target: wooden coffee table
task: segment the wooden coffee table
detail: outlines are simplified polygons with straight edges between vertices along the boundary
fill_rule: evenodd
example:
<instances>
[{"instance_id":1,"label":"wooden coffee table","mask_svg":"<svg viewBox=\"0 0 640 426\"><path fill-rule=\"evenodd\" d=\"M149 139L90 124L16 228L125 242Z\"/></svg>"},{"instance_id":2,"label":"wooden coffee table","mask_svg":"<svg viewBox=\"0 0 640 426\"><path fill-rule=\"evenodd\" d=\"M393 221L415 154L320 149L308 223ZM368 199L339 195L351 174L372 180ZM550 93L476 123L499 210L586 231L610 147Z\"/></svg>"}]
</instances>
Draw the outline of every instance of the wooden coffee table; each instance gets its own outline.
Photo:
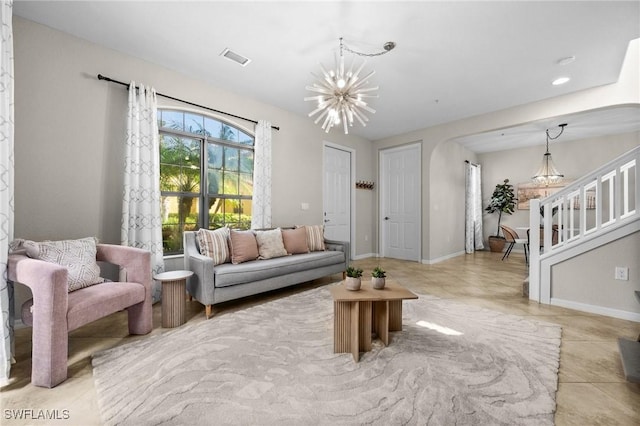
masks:
<instances>
[{"instance_id":1,"label":"wooden coffee table","mask_svg":"<svg viewBox=\"0 0 640 426\"><path fill-rule=\"evenodd\" d=\"M355 361L359 361L360 351L370 351L372 347L372 332L377 334L385 345L389 345L389 331L402 331L402 301L406 299L418 299L417 295L393 281L387 279L385 288L380 290L372 289L370 281L363 281L360 291L348 291L343 284L332 286L330 290L334 301L334 353L352 353Z\"/></svg>"}]
</instances>

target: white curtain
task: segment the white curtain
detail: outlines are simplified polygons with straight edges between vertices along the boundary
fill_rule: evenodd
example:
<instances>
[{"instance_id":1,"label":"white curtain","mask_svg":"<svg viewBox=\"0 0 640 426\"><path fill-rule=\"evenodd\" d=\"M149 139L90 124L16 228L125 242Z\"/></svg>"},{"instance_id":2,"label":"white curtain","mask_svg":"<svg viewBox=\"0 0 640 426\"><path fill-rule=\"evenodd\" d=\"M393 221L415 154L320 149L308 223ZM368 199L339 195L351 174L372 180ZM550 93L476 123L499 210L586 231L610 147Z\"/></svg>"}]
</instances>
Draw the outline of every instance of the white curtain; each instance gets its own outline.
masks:
<instances>
[{"instance_id":1,"label":"white curtain","mask_svg":"<svg viewBox=\"0 0 640 426\"><path fill-rule=\"evenodd\" d=\"M481 166L472 164L468 162L464 164L466 169L465 176L465 249L466 253L472 253L476 250L480 250L484 248L483 239L482 218L481 175Z\"/></svg>"},{"instance_id":2,"label":"white curtain","mask_svg":"<svg viewBox=\"0 0 640 426\"><path fill-rule=\"evenodd\" d=\"M271 124L269 121L259 120L255 128L254 163L253 193L252 204L252 220L251 229L271 228L271 178L272 172L271 149L272 143Z\"/></svg>"},{"instance_id":3,"label":"white curtain","mask_svg":"<svg viewBox=\"0 0 640 426\"><path fill-rule=\"evenodd\" d=\"M0 12L1 27L0 66L0 274L0 305L2 326L1 331L2 346L0 350L0 360L2 367L0 374L0 386L7 384L9 378L13 354L13 287L7 280L8 245L13 240L14 222L14 203L13 199L14 185L14 159L13 155L14 141L14 82L12 19L12 0L2 0Z\"/></svg>"},{"instance_id":4,"label":"white curtain","mask_svg":"<svg viewBox=\"0 0 640 426\"><path fill-rule=\"evenodd\" d=\"M159 137L157 123L157 102L155 89L141 85L137 89L133 80L129 87L129 103L127 121L123 207L121 238L121 244L150 250L153 275L164 271L162 236L160 181ZM161 284L153 280L153 301L159 301L161 297Z\"/></svg>"}]
</instances>

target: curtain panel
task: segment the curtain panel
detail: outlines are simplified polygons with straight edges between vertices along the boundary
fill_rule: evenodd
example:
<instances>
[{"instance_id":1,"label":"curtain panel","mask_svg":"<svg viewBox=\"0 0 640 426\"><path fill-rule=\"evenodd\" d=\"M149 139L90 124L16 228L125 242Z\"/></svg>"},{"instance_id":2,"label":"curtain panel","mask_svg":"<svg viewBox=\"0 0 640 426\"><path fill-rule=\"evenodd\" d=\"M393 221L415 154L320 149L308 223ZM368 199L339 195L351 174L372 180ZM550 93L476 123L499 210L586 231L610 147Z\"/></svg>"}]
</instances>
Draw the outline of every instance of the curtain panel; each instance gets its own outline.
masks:
<instances>
[{"instance_id":1,"label":"curtain panel","mask_svg":"<svg viewBox=\"0 0 640 426\"><path fill-rule=\"evenodd\" d=\"M255 128L254 163L253 191L252 202L252 217L251 228L255 229L270 228L272 220L271 213L272 212L271 199L272 163L272 139L271 124L269 121L259 120Z\"/></svg>"},{"instance_id":2,"label":"curtain panel","mask_svg":"<svg viewBox=\"0 0 640 426\"><path fill-rule=\"evenodd\" d=\"M465 253L472 253L476 250L480 250L484 248L483 240L482 217L481 176L481 166L472 164L467 162L465 166Z\"/></svg>"},{"instance_id":3,"label":"curtain panel","mask_svg":"<svg viewBox=\"0 0 640 426\"><path fill-rule=\"evenodd\" d=\"M9 0L2 0L0 10L1 29L0 50L0 274L0 309L2 317L0 359L2 366L0 373L0 386L8 383L13 355L13 332L14 304L12 283L7 282L7 268L9 244L13 239L14 223L14 77L12 19L12 8L13 2Z\"/></svg>"},{"instance_id":4,"label":"curtain panel","mask_svg":"<svg viewBox=\"0 0 640 426\"><path fill-rule=\"evenodd\" d=\"M125 154L124 188L121 236L121 244L145 249L151 252L152 274L158 274L164 270L162 234L159 143L157 119L157 98L154 88L141 85L137 88L133 80L129 87L129 97ZM153 281L153 302L161 300L161 283Z\"/></svg>"}]
</instances>

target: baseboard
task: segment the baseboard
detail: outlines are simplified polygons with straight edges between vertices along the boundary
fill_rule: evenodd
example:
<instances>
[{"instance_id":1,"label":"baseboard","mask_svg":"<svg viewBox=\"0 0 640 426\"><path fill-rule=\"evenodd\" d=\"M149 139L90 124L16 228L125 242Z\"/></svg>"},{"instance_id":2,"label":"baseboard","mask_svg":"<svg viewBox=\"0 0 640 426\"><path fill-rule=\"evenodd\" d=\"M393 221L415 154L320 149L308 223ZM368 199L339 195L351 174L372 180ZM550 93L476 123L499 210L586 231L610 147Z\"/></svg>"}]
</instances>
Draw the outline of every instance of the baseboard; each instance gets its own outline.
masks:
<instances>
[{"instance_id":1,"label":"baseboard","mask_svg":"<svg viewBox=\"0 0 640 426\"><path fill-rule=\"evenodd\" d=\"M431 265L437 263L457 257L466 254L465 251L461 251L437 258L433 259L422 259L421 263L424 264Z\"/></svg>"},{"instance_id":2,"label":"baseboard","mask_svg":"<svg viewBox=\"0 0 640 426\"><path fill-rule=\"evenodd\" d=\"M605 307L587 304L555 298L551 298L550 303L552 305L576 310L591 313L637 322L640 322L640 313L626 311Z\"/></svg>"},{"instance_id":3,"label":"baseboard","mask_svg":"<svg viewBox=\"0 0 640 426\"><path fill-rule=\"evenodd\" d=\"M369 258L374 257L379 257L377 253L367 253L369 254L364 254L355 256L352 260L360 260Z\"/></svg>"}]
</instances>

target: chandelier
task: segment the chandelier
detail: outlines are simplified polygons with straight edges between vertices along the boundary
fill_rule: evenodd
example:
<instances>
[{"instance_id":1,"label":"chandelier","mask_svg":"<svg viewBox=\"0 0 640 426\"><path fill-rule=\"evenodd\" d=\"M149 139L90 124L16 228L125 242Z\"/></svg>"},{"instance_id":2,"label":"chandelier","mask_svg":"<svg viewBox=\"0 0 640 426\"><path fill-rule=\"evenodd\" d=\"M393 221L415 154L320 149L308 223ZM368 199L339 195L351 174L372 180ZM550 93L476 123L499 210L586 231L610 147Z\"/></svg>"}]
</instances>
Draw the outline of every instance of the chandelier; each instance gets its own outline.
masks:
<instances>
[{"instance_id":1,"label":"chandelier","mask_svg":"<svg viewBox=\"0 0 640 426\"><path fill-rule=\"evenodd\" d=\"M560 131L556 137L550 137L549 133L549 129L546 129L546 151L543 157L542 165L541 166L534 177L532 178L535 183L542 185L548 186L552 184L560 182L564 176L556 168L551 157L551 153L549 151L549 141L559 138L568 124L564 123L559 125Z\"/></svg>"},{"instance_id":2,"label":"chandelier","mask_svg":"<svg viewBox=\"0 0 640 426\"><path fill-rule=\"evenodd\" d=\"M306 90L317 93L317 95L307 97L303 100L317 102L317 108L308 114L309 118L319 114L313 123L317 124L322 120L322 129L328 133L331 128L343 123L344 134L348 134L348 127L352 127L355 119L364 127L369 120L364 112L375 113L374 109L368 106L365 98L378 98L377 94L373 94L379 87L367 87L369 83L368 79L375 74L375 70L370 72L360 79L360 74L366 62L365 60L355 69L355 57L347 71L344 62L344 51L360 56L377 56L390 52L395 46L395 42L388 42L384 44L382 52L370 54L358 52L350 49L343 44L342 36L339 40L339 55L336 59L335 69L328 70L321 64L322 75L311 74L318 80L310 86L306 86Z\"/></svg>"}]
</instances>

